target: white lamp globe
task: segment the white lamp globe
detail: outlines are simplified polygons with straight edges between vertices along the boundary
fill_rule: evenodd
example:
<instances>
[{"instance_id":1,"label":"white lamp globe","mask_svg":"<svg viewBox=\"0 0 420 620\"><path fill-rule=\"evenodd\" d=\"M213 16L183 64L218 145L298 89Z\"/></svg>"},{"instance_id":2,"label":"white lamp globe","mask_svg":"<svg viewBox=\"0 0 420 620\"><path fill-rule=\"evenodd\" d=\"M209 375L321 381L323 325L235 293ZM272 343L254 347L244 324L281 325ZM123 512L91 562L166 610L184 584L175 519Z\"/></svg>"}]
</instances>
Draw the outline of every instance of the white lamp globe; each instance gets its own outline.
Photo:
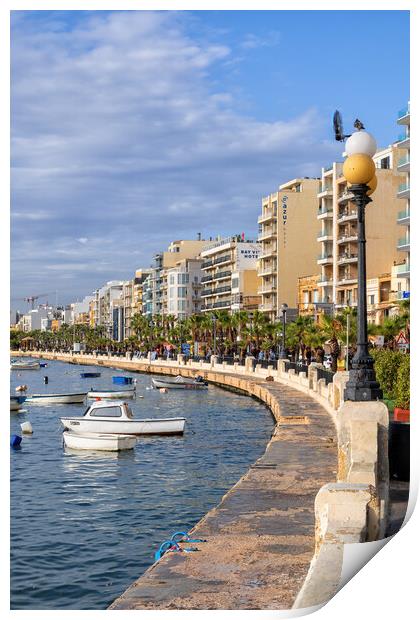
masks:
<instances>
[{"instance_id":1,"label":"white lamp globe","mask_svg":"<svg viewBox=\"0 0 420 620\"><path fill-rule=\"evenodd\" d=\"M371 157L373 157L376 152L377 148L377 144L375 139L369 132L363 131L356 131L347 139L345 147L345 151L348 156L356 154L365 154Z\"/></svg>"}]
</instances>

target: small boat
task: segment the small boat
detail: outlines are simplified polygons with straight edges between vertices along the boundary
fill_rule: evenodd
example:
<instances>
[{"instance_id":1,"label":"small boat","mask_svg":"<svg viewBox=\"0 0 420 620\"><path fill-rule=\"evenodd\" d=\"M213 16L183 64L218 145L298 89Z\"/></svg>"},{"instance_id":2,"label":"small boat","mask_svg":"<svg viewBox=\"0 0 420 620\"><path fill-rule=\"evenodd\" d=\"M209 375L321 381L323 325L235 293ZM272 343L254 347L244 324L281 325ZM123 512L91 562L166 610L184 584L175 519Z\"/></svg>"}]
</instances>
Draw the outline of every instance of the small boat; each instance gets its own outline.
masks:
<instances>
[{"instance_id":1,"label":"small boat","mask_svg":"<svg viewBox=\"0 0 420 620\"><path fill-rule=\"evenodd\" d=\"M101 372L81 372L80 374L81 378L96 378L101 376Z\"/></svg>"},{"instance_id":2,"label":"small boat","mask_svg":"<svg viewBox=\"0 0 420 620\"><path fill-rule=\"evenodd\" d=\"M180 417L176 418L159 418L135 419L131 410L127 403L120 401L108 402L100 401L96 401L90 405L83 417L64 417L60 418L61 422L65 428L78 433L103 433L107 434L111 433L129 435L162 434L162 435L183 434L186 420Z\"/></svg>"},{"instance_id":3,"label":"small boat","mask_svg":"<svg viewBox=\"0 0 420 620\"><path fill-rule=\"evenodd\" d=\"M46 362L39 362L39 364L40 368L44 368L48 366L48 363Z\"/></svg>"},{"instance_id":4,"label":"small boat","mask_svg":"<svg viewBox=\"0 0 420 620\"><path fill-rule=\"evenodd\" d=\"M21 361L16 361L12 363L11 364L11 369L14 370L39 370L40 368L39 362Z\"/></svg>"},{"instance_id":5,"label":"small boat","mask_svg":"<svg viewBox=\"0 0 420 620\"><path fill-rule=\"evenodd\" d=\"M87 450L118 451L120 450L133 449L137 441L136 436L116 434L98 433L76 433L72 431L63 431L63 437L66 447L74 449Z\"/></svg>"},{"instance_id":6,"label":"small boat","mask_svg":"<svg viewBox=\"0 0 420 620\"><path fill-rule=\"evenodd\" d=\"M10 396L10 411L19 411L24 401L25 403L26 398L25 396Z\"/></svg>"},{"instance_id":7,"label":"small boat","mask_svg":"<svg viewBox=\"0 0 420 620\"><path fill-rule=\"evenodd\" d=\"M28 397L27 400L28 403L41 404L65 404L84 403L85 399L87 395L87 391L83 393L75 393L53 394L34 394Z\"/></svg>"},{"instance_id":8,"label":"small boat","mask_svg":"<svg viewBox=\"0 0 420 620\"><path fill-rule=\"evenodd\" d=\"M152 383L154 387L158 389L162 388L175 389L204 389L208 387L207 383L200 375L193 379L179 375L174 378L170 377L163 379L152 378Z\"/></svg>"},{"instance_id":9,"label":"small boat","mask_svg":"<svg viewBox=\"0 0 420 620\"><path fill-rule=\"evenodd\" d=\"M133 383L133 379L132 377L122 376L113 376L112 379L114 384L131 384Z\"/></svg>"},{"instance_id":10,"label":"small boat","mask_svg":"<svg viewBox=\"0 0 420 620\"><path fill-rule=\"evenodd\" d=\"M136 394L135 388L130 389L122 390L93 390L88 392L87 397L91 399L103 399L101 398L110 399L114 399L135 398Z\"/></svg>"}]
</instances>

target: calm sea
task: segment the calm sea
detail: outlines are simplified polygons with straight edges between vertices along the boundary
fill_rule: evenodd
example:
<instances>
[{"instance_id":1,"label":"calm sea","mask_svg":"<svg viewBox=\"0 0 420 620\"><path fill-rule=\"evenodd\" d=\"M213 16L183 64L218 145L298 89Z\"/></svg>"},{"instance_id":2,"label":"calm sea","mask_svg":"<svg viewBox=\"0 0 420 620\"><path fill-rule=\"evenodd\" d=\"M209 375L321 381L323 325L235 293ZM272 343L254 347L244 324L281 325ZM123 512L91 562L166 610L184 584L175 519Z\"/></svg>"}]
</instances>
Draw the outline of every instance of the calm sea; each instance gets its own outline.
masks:
<instances>
[{"instance_id":1,"label":"calm sea","mask_svg":"<svg viewBox=\"0 0 420 620\"><path fill-rule=\"evenodd\" d=\"M20 434L20 423L29 419L33 427L33 436L24 435L20 450L11 450L11 609L104 609L153 563L153 556L159 545L176 531L189 529L210 509L218 503L223 495L264 451L273 427L273 420L268 409L252 399L211 386L207 391L172 390L165 394L150 389L150 376L100 367L101 377L97 379L80 379L80 371L95 369L55 361L39 371L11 371L11 393L15 394L15 386L25 383L29 386L28 393L68 392L119 387L112 384L112 376L124 374L137 378L137 394L145 397L131 402L135 417L185 416L187 420L186 431L183 437L158 437L140 438L134 450L117 453L71 451L63 448L60 415L83 415L85 405L24 406L24 413L11 413L11 433ZM44 375L49 377L49 385L44 385Z\"/></svg>"}]
</instances>

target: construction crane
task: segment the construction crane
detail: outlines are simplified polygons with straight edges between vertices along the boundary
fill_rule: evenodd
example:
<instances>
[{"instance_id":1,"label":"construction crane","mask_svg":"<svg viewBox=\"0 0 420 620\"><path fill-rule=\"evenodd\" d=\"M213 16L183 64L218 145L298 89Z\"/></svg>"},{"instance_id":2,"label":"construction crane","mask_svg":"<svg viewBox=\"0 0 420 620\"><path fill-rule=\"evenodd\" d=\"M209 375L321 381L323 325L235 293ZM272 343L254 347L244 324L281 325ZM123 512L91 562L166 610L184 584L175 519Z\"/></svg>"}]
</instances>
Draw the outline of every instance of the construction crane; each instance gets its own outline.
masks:
<instances>
[{"instance_id":1,"label":"construction crane","mask_svg":"<svg viewBox=\"0 0 420 620\"><path fill-rule=\"evenodd\" d=\"M46 297L50 296L48 295L56 294L56 290L52 292L48 292L48 293L32 295L27 297L21 298L12 298L16 301L24 301L31 304L31 308L33 311L35 303L39 298Z\"/></svg>"}]
</instances>

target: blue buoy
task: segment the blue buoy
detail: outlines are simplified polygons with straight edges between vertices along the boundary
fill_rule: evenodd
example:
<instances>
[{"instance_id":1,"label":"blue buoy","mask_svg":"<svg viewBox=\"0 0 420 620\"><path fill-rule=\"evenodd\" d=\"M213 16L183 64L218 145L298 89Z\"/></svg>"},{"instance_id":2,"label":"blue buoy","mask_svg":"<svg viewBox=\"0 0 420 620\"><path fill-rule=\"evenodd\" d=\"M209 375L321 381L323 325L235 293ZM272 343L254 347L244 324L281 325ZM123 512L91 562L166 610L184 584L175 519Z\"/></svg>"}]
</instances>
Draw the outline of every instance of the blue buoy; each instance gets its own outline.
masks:
<instances>
[{"instance_id":1,"label":"blue buoy","mask_svg":"<svg viewBox=\"0 0 420 620\"><path fill-rule=\"evenodd\" d=\"M11 447L16 448L20 446L22 439L23 438L17 435L12 435L10 441L10 443Z\"/></svg>"}]
</instances>

